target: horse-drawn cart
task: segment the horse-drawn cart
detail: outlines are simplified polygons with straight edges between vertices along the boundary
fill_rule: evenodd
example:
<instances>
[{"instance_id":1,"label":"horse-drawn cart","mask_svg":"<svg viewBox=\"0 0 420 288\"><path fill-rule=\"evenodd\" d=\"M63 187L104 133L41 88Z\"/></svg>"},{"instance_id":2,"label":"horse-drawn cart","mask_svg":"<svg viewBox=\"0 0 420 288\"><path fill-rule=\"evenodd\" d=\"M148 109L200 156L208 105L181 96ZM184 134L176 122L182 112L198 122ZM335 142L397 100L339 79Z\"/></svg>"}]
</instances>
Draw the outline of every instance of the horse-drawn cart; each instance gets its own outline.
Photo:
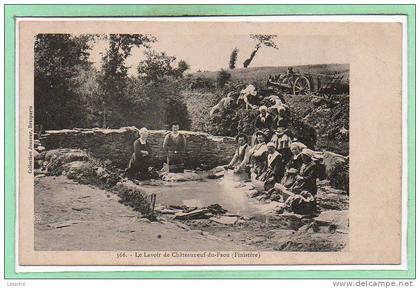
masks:
<instances>
[{"instance_id":1,"label":"horse-drawn cart","mask_svg":"<svg viewBox=\"0 0 420 288\"><path fill-rule=\"evenodd\" d=\"M267 86L280 90L280 92L284 92L295 95L306 95L310 94L321 95L327 95L338 94L349 91L343 91L349 87L342 81L345 76L341 73L324 74L318 73L296 73L289 69L288 73L274 76L270 76L267 82Z\"/></svg>"}]
</instances>

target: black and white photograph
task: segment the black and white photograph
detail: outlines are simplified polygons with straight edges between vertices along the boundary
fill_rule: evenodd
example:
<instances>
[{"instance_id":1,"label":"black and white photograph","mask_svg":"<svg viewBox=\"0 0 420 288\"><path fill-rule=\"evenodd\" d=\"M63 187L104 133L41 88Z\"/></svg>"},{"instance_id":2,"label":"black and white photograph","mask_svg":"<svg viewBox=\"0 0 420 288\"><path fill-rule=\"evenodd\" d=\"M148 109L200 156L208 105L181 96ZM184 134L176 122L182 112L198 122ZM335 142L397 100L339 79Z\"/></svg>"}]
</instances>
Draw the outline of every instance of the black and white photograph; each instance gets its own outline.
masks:
<instances>
[{"instance_id":1,"label":"black and white photograph","mask_svg":"<svg viewBox=\"0 0 420 288\"><path fill-rule=\"evenodd\" d=\"M347 251L349 224L349 139L350 67L345 55L331 56L330 49L339 49L327 37L314 35L287 35L247 32L245 28L234 33L177 34L176 29L169 33L155 29L154 33L114 34L59 33L37 34L34 40L34 149L33 153L34 193L34 251L182 251L186 256L201 251L236 251L252 257L254 251L333 252Z\"/></svg>"},{"instance_id":2,"label":"black and white photograph","mask_svg":"<svg viewBox=\"0 0 420 288\"><path fill-rule=\"evenodd\" d=\"M183 19L170 21L156 18L148 20L69 20L23 21L19 23L19 156L19 260L21 265L102 265L131 266L193 265L287 265L394 264L401 260L401 180L401 68L401 26L397 23L349 23L317 22L251 21L247 19Z\"/></svg>"}]
</instances>

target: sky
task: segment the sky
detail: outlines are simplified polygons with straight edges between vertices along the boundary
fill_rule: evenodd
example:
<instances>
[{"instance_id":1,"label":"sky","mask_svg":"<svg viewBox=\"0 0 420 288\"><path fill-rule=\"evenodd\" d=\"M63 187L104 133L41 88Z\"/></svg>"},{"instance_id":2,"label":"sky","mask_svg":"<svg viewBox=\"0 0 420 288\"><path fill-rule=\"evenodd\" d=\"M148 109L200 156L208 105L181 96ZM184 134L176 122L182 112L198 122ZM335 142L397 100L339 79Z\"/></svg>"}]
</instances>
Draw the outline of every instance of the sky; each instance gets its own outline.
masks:
<instances>
[{"instance_id":1,"label":"sky","mask_svg":"<svg viewBox=\"0 0 420 288\"><path fill-rule=\"evenodd\" d=\"M226 35L216 33L202 34L156 34L152 34L157 37L158 41L152 44L152 49L160 52L164 52L168 55L177 57L177 61L184 60L191 66L189 72L204 71L214 71L222 69L227 69L231 52L235 48L239 48L239 53L236 66L238 68L243 68L242 64L249 56L255 47L256 41L250 38L248 34L230 34ZM332 38L318 35L307 36L299 36L287 35L285 36L278 36L274 40L279 49L274 49L270 47L262 47L257 53L253 61L249 67L272 66L287 66L313 64L344 64L349 62L346 53L329 53L330 49L335 49L334 51L346 50L346 41L337 41ZM126 61L126 65L131 66L129 73L133 75L137 73L136 68L140 60L144 58L144 53L145 49L134 47L131 54ZM94 44L91 54L91 60L98 69L101 64L101 54L106 50L107 44L106 40L100 40Z\"/></svg>"}]
</instances>

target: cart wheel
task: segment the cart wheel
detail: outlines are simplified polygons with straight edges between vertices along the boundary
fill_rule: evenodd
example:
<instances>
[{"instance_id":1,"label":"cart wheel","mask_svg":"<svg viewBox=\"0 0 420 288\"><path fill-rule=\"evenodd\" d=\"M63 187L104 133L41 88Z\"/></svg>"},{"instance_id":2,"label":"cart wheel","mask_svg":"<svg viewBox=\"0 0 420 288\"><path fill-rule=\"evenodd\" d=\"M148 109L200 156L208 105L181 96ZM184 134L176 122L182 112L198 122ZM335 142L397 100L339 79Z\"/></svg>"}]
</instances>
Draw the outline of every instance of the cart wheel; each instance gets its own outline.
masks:
<instances>
[{"instance_id":1,"label":"cart wheel","mask_svg":"<svg viewBox=\"0 0 420 288\"><path fill-rule=\"evenodd\" d=\"M296 95L306 95L310 94L311 90L311 88L309 80L304 76L299 76L295 81L293 87L293 94Z\"/></svg>"}]
</instances>

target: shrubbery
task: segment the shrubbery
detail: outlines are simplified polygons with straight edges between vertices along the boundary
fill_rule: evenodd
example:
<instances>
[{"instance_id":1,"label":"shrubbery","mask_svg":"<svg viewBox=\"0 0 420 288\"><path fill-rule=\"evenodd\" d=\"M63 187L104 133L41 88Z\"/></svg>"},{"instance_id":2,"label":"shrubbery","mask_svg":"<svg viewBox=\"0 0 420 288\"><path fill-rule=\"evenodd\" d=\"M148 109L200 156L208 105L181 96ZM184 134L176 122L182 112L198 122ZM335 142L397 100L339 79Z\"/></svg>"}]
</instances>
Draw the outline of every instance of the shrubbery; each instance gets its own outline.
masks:
<instances>
[{"instance_id":1,"label":"shrubbery","mask_svg":"<svg viewBox=\"0 0 420 288\"><path fill-rule=\"evenodd\" d=\"M218 103L218 101L228 93L234 91L234 97L238 96L240 91L245 85L238 81L229 81L222 88L206 91L205 89L195 90L190 89L183 92L191 122L191 129L195 131L201 131L216 135L230 136L234 137L239 133L244 133L251 136L256 130L254 126L256 118L259 113L257 110L245 109L242 104L237 104L235 98L230 108L216 113L211 117L209 113L212 106ZM311 148L315 148L315 144L317 140L316 132L314 128L306 123L296 115L292 114L290 119L289 132L291 136L296 138ZM259 94L267 96L272 93L258 88Z\"/></svg>"}]
</instances>

